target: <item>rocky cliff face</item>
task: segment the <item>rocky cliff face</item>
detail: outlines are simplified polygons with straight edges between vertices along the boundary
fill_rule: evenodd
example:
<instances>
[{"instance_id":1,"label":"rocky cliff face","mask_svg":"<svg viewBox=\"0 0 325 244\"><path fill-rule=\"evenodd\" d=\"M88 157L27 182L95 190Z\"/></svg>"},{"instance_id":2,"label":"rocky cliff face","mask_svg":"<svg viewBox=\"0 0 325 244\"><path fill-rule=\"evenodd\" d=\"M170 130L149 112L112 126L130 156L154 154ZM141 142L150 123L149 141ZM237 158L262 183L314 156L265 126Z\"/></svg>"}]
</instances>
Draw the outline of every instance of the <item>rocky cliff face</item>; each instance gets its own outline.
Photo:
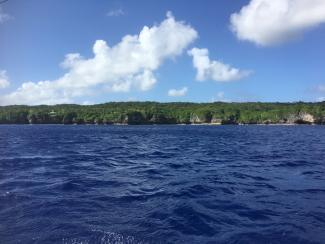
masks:
<instances>
[{"instance_id":1,"label":"rocky cliff face","mask_svg":"<svg viewBox=\"0 0 325 244\"><path fill-rule=\"evenodd\" d=\"M214 117L211 119L211 123L214 124L222 124L222 119Z\"/></svg>"},{"instance_id":2,"label":"rocky cliff face","mask_svg":"<svg viewBox=\"0 0 325 244\"><path fill-rule=\"evenodd\" d=\"M213 123L212 121L212 117L211 113L207 112L208 113L204 113L194 114L196 113L191 114L189 122L192 124L196 124L209 123Z\"/></svg>"},{"instance_id":3,"label":"rocky cliff face","mask_svg":"<svg viewBox=\"0 0 325 244\"><path fill-rule=\"evenodd\" d=\"M314 116L308 113L302 112L301 111L298 115L294 115L294 114L289 115L287 119L286 118L286 123L291 124L311 124L315 123L316 120L315 120Z\"/></svg>"},{"instance_id":4,"label":"rocky cliff face","mask_svg":"<svg viewBox=\"0 0 325 244\"><path fill-rule=\"evenodd\" d=\"M325 125L325 117L319 117L315 119L315 123L318 124Z\"/></svg>"},{"instance_id":5,"label":"rocky cliff face","mask_svg":"<svg viewBox=\"0 0 325 244\"><path fill-rule=\"evenodd\" d=\"M166 122L166 118L161 114L154 114L150 120L151 123L156 124L161 124Z\"/></svg>"},{"instance_id":6,"label":"rocky cliff face","mask_svg":"<svg viewBox=\"0 0 325 244\"><path fill-rule=\"evenodd\" d=\"M200 117L195 114L192 114L190 118L190 123L195 124L205 123L204 122L203 120L199 118Z\"/></svg>"},{"instance_id":7,"label":"rocky cliff face","mask_svg":"<svg viewBox=\"0 0 325 244\"><path fill-rule=\"evenodd\" d=\"M174 118L166 117L162 114L157 114L159 115L153 115L150 120L149 118L148 124L149 123L150 124L176 124L176 119Z\"/></svg>"},{"instance_id":8,"label":"rocky cliff face","mask_svg":"<svg viewBox=\"0 0 325 244\"><path fill-rule=\"evenodd\" d=\"M232 115L222 118L217 115L214 115L206 113L194 113L182 120L178 117L167 116L161 113L154 114L152 115L144 114L138 111L133 111L122 115L114 119L103 119L100 117L94 118L92 117L84 119L78 118L77 114L72 112L68 113L63 116L41 116L33 114L27 117L24 123L37 124L45 123L61 124L59 123L68 124L129 124L133 125L146 124L179 124L183 123L188 124L212 124L216 125L237 124L309 124L325 124L325 115L314 115L306 112L292 113L282 116L278 119L252 120L242 120L239 115L238 117Z\"/></svg>"},{"instance_id":9,"label":"rocky cliff face","mask_svg":"<svg viewBox=\"0 0 325 244\"><path fill-rule=\"evenodd\" d=\"M126 116L123 122L125 124L135 124L133 125L139 124L143 124L147 123L147 122L141 112L134 111L136 112L129 112Z\"/></svg>"},{"instance_id":10,"label":"rocky cliff face","mask_svg":"<svg viewBox=\"0 0 325 244\"><path fill-rule=\"evenodd\" d=\"M315 119L313 115L306 113L301 113L300 116L301 121L309 123L314 123L315 121Z\"/></svg>"}]
</instances>

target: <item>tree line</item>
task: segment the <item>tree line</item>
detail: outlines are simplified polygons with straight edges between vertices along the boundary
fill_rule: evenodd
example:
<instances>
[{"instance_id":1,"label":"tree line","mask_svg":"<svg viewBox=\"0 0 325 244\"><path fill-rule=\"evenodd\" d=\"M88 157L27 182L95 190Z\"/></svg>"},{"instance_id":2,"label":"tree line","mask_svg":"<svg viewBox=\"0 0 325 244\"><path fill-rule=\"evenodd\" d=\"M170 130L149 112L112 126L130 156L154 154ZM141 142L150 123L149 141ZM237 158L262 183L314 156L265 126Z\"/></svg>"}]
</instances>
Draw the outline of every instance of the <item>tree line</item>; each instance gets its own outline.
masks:
<instances>
[{"instance_id":1,"label":"tree line","mask_svg":"<svg viewBox=\"0 0 325 244\"><path fill-rule=\"evenodd\" d=\"M259 102L241 103L226 103L222 102L208 103L169 103L147 102L110 102L110 103L91 105L78 105L74 104L27 106L23 105L4 106L0 107L0 124L200 124L204 123L223 124L273 124L284 123L309 124L313 123L318 124L325 124L325 102L313 103L298 102L294 103L263 103Z\"/></svg>"}]
</instances>

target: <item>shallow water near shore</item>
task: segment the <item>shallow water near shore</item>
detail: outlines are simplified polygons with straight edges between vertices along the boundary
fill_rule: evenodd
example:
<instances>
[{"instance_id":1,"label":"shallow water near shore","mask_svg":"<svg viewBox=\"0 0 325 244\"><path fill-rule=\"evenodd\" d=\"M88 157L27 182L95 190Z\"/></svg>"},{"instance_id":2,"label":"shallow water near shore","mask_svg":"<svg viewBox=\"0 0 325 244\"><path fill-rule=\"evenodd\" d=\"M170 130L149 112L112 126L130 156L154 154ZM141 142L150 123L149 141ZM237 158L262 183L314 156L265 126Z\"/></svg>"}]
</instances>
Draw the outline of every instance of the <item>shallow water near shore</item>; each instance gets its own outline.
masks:
<instances>
[{"instance_id":1,"label":"shallow water near shore","mask_svg":"<svg viewBox=\"0 0 325 244\"><path fill-rule=\"evenodd\" d=\"M126 126L118 126L2 125L0 129L0 243L325 243L325 126Z\"/></svg>"}]
</instances>

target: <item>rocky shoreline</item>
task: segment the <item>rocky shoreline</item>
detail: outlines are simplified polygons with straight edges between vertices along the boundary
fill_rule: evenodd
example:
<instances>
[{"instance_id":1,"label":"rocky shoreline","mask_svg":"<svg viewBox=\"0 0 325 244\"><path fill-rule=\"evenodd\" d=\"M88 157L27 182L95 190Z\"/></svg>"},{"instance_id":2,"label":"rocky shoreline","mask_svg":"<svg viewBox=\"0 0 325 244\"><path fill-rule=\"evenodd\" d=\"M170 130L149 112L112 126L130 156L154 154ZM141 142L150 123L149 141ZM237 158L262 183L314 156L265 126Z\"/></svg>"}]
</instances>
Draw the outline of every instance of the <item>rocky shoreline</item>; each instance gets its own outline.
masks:
<instances>
[{"instance_id":1,"label":"rocky shoreline","mask_svg":"<svg viewBox=\"0 0 325 244\"><path fill-rule=\"evenodd\" d=\"M286 118L277 122L266 120L261 123L251 121L248 123L237 122L236 120L227 119L213 118L209 121L200 118L194 114L190 119L188 123L181 123L173 122L173 120L159 120L157 119L145 120L144 121L142 117L136 116L133 114L126 115L122 121L116 123L109 121L100 120L86 121L74 121L74 119L68 120L56 121L54 124L53 121L45 121L47 122L38 121L32 118L28 119L25 123L0 123L1 124L27 124L32 125L39 124L56 125L60 124L65 125L206 125L210 126L229 125L267 125L271 126L280 125L284 126L301 125L325 125L325 120L321 120L317 119L312 115L307 113L301 113L297 115L291 114Z\"/></svg>"},{"instance_id":2,"label":"rocky shoreline","mask_svg":"<svg viewBox=\"0 0 325 244\"><path fill-rule=\"evenodd\" d=\"M321 125L325 123L325 103L222 103L208 103L204 104L192 103L167 103L145 102L126 102L114 103L110 103L86 106L80 105L55 105L49 106L45 105L35 106L10 106L0 107L0 124L75 124L120 125L140 125L173 124L212 125L245 125L249 124L268 125L287 125L306 124L310 125L317 124Z\"/></svg>"}]
</instances>

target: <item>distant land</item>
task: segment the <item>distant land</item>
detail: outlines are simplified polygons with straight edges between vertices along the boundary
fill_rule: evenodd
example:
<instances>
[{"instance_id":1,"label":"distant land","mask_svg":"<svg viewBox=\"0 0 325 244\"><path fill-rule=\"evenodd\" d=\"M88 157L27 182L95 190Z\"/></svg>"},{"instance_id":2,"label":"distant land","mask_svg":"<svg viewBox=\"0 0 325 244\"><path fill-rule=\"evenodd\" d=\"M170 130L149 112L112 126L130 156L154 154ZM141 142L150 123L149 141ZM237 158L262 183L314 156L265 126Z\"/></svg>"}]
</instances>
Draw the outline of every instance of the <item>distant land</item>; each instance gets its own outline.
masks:
<instances>
[{"instance_id":1,"label":"distant land","mask_svg":"<svg viewBox=\"0 0 325 244\"><path fill-rule=\"evenodd\" d=\"M128 124L132 125L151 124L209 124L213 125L236 124L325 124L325 102L313 103L300 102L292 103L263 103L259 102L239 103L226 103L222 102L208 103L186 103L182 102L172 103L144 102L111 102L107 103L94 105L79 105L73 104L51 105L27 106L23 105L3 106L0 107L0 124Z\"/></svg>"}]
</instances>

